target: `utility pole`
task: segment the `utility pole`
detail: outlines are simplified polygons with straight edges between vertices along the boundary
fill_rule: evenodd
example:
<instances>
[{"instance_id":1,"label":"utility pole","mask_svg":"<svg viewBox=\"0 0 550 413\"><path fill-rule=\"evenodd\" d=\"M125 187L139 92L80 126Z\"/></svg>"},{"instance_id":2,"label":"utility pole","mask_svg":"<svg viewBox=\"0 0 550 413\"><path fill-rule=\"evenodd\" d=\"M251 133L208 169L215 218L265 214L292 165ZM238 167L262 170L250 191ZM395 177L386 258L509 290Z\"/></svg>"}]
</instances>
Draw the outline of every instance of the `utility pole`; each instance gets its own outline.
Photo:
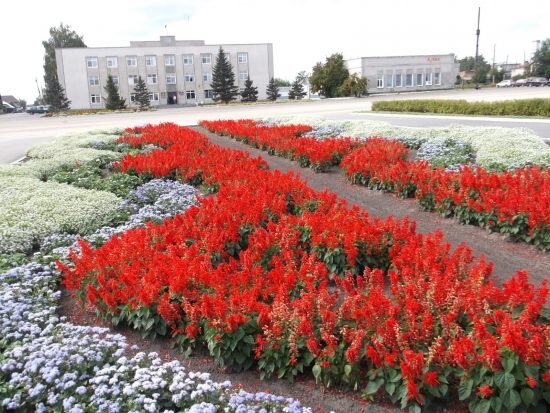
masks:
<instances>
[{"instance_id":1,"label":"utility pole","mask_svg":"<svg viewBox=\"0 0 550 413\"><path fill-rule=\"evenodd\" d=\"M495 57L497 49L497 47L496 42L493 46L493 83L495 83Z\"/></svg>"},{"instance_id":2,"label":"utility pole","mask_svg":"<svg viewBox=\"0 0 550 413\"><path fill-rule=\"evenodd\" d=\"M478 64L479 58L479 49L480 21L480 7L478 7L478 17L476 35L476 46L475 65L474 70L476 78L476 85L475 90L479 89L479 80L478 76L479 62Z\"/></svg>"}]
</instances>

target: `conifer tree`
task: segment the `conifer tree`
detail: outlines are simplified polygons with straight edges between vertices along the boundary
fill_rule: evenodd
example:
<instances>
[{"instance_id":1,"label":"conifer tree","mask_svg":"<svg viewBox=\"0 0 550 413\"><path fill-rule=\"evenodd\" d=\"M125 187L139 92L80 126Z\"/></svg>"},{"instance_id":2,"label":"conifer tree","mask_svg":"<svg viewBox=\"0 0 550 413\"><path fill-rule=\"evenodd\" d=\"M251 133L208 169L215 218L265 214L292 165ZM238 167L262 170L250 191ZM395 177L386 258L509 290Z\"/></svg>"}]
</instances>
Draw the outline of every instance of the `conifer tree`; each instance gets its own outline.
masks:
<instances>
[{"instance_id":1,"label":"conifer tree","mask_svg":"<svg viewBox=\"0 0 550 413\"><path fill-rule=\"evenodd\" d=\"M241 92L242 101L245 102L253 102L257 101L258 97L258 92L257 87L252 86L253 82L250 78L249 76L245 82L245 87L242 93Z\"/></svg>"},{"instance_id":2,"label":"conifer tree","mask_svg":"<svg viewBox=\"0 0 550 413\"><path fill-rule=\"evenodd\" d=\"M306 94L304 90L303 84L305 79L305 76L298 74L298 75L293 83L292 82L291 88L289 91L289 99L293 99L291 100L297 99L299 100L303 98Z\"/></svg>"},{"instance_id":3,"label":"conifer tree","mask_svg":"<svg viewBox=\"0 0 550 413\"><path fill-rule=\"evenodd\" d=\"M220 101L226 104L233 100L235 100L238 95L238 86L235 85L235 78L231 64L226 56L222 47L220 47L213 70L211 86L213 93L213 101Z\"/></svg>"},{"instance_id":4,"label":"conifer tree","mask_svg":"<svg viewBox=\"0 0 550 413\"><path fill-rule=\"evenodd\" d=\"M142 110L148 109L150 106L150 101L149 92L145 83L145 82L140 75L136 84L134 88L135 96L135 103L139 104L139 109Z\"/></svg>"},{"instance_id":5,"label":"conifer tree","mask_svg":"<svg viewBox=\"0 0 550 413\"><path fill-rule=\"evenodd\" d=\"M279 88L276 84L273 77L271 79L266 90L266 92L268 100L274 101L278 100L276 99L281 96L279 93Z\"/></svg>"},{"instance_id":6,"label":"conifer tree","mask_svg":"<svg viewBox=\"0 0 550 413\"><path fill-rule=\"evenodd\" d=\"M107 81L106 85L104 88L107 95L105 99L105 105L107 109L112 110L122 109L126 108L126 104L125 99L121 98L119 92L118 88L113 79L112 75L109 75Z\"/></svg>"},{"instance_id":7,"label":"conifer tree","mask_svg":"<svg viewBox=\"0 0 550 413\"><path fill-rule=\"evenodd\" d=\"M65 91L59 82L56 75L54 76L46 87L44 91L44 100L46 104L50 105L52 110L55 111L66 110L70 108L71 101L66 98Z\"/></svg>"}]
</instances>

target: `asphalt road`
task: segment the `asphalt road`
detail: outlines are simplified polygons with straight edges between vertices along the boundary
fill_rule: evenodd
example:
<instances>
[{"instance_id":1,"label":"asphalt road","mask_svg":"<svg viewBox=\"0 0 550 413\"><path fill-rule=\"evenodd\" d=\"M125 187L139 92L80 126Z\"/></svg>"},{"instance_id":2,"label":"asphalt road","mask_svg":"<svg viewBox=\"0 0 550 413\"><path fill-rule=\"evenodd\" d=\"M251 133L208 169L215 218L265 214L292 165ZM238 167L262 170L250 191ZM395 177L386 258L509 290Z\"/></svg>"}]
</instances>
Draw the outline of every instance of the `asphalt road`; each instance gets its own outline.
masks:
<instances>
[{"instance_id":1,"label":"asphalt road","mask_svg":"<svg viewBox=\"0 0 550 413\"><path fill-rule=\"evenodd\" d=\"M259 117L271 116L310 115L336 120L357 119L382 120L395 125L418 127L445 126L452 124L463 124L477 126L523 127L532 129L535 133L544 138L550 140L550 119L532 119L444 116L409 115L370 113L357 113L370 110L372 102L377 100L434 98L441 99L465 99L469 101L481 100L488 101L534 98L550 98L550 87L533 88L459 90L381 95L358 99L353 98L247 105L235 104L185 108L181 107L160 109L153 112L73 116L48 118L37 115L19 114L6 114L0 116L0 163L10 163L22 157L30 146L51 141L56 137L64 134L82 132L94 129L106 129L130 127L148 123L171 122L183 125L194 125L200 120Z\"/></svg>"}]
</instances>

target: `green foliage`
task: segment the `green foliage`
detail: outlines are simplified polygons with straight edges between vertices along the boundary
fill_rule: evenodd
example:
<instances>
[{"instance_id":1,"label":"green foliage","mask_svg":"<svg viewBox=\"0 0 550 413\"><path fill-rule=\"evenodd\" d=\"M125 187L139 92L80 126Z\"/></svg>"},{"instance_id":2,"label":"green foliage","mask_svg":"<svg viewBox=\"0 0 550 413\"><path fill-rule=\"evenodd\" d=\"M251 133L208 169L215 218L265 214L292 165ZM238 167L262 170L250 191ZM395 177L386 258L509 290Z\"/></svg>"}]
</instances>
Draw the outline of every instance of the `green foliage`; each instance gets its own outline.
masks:
<instances>
[{"instance_id":1,"label":"green foliage","mask_svg":"<svg viewBox=\"0 0 550 413\"><path fill-rule=\"evenodd\" d=\"M245 82L245 87L242 93L241 92L242 101L245 102L253 102L257 101L258 97L258 92L257 87L251 86L253 85L253 81L251 81L249 76Z\"/></svg>"},{"instance_id":2,"label":"green foliage","mask_svg":"<svg viewBox=\"0 0 550 413\"><path fill-rule=\"evenodd\" d=\"M232 66L225 53L222 47L220 47L213 69L211 86L213 93L213 100L217 102L220 101L226 104L233 100L235 100L238 95L238 86L235 85L235 78Z\"/></svg>"},{"instance_id":3,"label":"green foliage","mask_svg":"<svg viewBox=\"0 0 550 413\"><path fill-rule=\"evenodd\" d=\"M51 27L49 30L50 37L47 41L43 41L42 44L45 50L44 61L44 73L45 89L53 91L57 88L54 82L58 83L57 68L55 53L55 48L63 48L86 47L82 37L75 32L69 25L65 25L62 23L57 27ZM54 104L46 99L44 103L54 105ZM36 104L44 104L40 102Z\"/></svg>"},{"instance_id":4,"label":"green foliage","mask_svg":"<svg viewBox=\"0 0 550 413\"><path fill-rule=\"evenodd\" d=\"M228 332L216 329L216 327L207 325L204 329L204 335L210 354L215 358L215 362L221 367L227 368L230 372L239 372L247 370L251 368L254 362L253 355L253 349L255 345L255 337L258 333L259 329L255 320L250 320L245 323L240 325L234 330Z\"/></svg>"},{"instance_id":5,"label":"green foliage","mask_svg":"<svg viewBox=\"0 0 550 413\"><path fill-rule=\"evenodd\" d=\"M109 74L108 76L106 85L104 89L107 94L105 101L106 108L110 110L125 109L126 107L126 103L125 99L121 98L118 87L114 82L112 75Z\"/></svg>"},{"instance_id":6,"label":"green foliage","mask_svg":"<svg viewBox=\"0 0 550 413\"><path fill-rule=\"evenodd\" d=\"M277 87L289 87L291 86L291 82L287 80L279 78L274 78L274 82Z\"/></svg>"},{"instance_id":7,"label":"green foliage","mask_svg":"<svg viewBox=\"0 0 550 413\"><path fill-rule=\"evenodd\" d=\"M139 110L145 110L150 107L150 103L149 92L145 83L145 82L140 75L137 82L134 88L135 96L135 101L139 106Z\"/></svg>"},{"instance_id":8,"label":"green foliage","mask_svg":"<svg viewBox=\"0 0 550 413\"><path fill-rule=\"evenodd\" d=\"M60 183L65 183L87 189L101 190L111 192L120 197L125 197L132 190L144 183L144 178L124 173L108 173L108 168L113 159L107 156L103 156L80 165L66 165L62 167L54 174L49 178Z\"/></svg>"},{"instance_id":9,"label":"green foliage","mask_svg":"<svg viewBox=\"0 0 550 413\"><path fill-rule=\"evenodd\" d=\"M296 99L301 100L306 94L306 92L304 92L304 84L307 79L305 72L300 72L297 76L293 83L292 82L291 88L289 91L289 99L296 100Z\"/></svg>"},{"instance_id":10,"label":"green foliage","mask_svg":"<svg viewBox=\"0 0 550 413\"><path fill-rule=\"evenodd\" d=\"M487 76L491 70L491 66L485 59L483 55L479 55L477 65L476 62L475 57L471 56L465 57L459 60L460 67L460 71L469 70L476 71L472 79L473 82L481 83L485 83L487 80Z\"/></svg>"},{"instance_id":11,"label":"green foliage","mask_svg":"<svg viewBox=\"0 0 550 413\"><path fill-rule=\"evenodd\" d=\"M340 96L340 92L339 89L350 74L344 64L343 54L337 53L326 58L325 64L319 62L313 67L312 74L309 79L311 87L311 89L314 93L318 92L328 98Z\"/></svg>"},{"instance_id":12,"label":"green foliage","mask_svg":"<svg viewBox=\"0 0 550 413\"><path fill-rule=\"evenodd\" d=\"M338 92L340 96L352 96L359 97L367 94L367 78L359 76L356 72L347 78L342 84L339 88Z\"/></svg>"},{"instance_id":13,"label":"green foliage","mask_svg":"<svg viewBox=\"0 0 550 413\"><path fill-rule=\"evenodd\" d=\"M51 105L51 109L54 111L65 110L69 109L71 101L66 98L65 92L63 88L56 77L50 80L46 85L44 93L44 100L46 104Z\"/></svg>"},{"instance_id":14,"label":"green foliage","mask_svg":"<svg viewBox=\"0 0 550 413\"><path fill-rule=\"evenodd\" d=\"M275 101L280 97L279 88L275 83L274 78L271 78L271 79L266 90L266 92L268 100Z\"/></svg>"},{"instance_id":15,"label":"green foliage","mask_svg":"<svg viewBox=\"0 0 550 413\"><path fill-rule=\"evenodd\" d=\"M539 49L534 54L529 74L532 76L550 78L550 38L546 38L542 43Z\"/></svg>"},{"instance_id":16,"label":"green foliage","mask_svg":"<svg viewBox=\"0 0 550 413\"><path fill-rule=\"evenodd\" d=\"M12 268L18 267L23 265L29 261L28 255L21 253L11 253L9 254L0 254L0 274Z\"/></svg>"},{"instance_id":17,"label":"green foliage","mask_svg":"<svg viewBox=\"0 0 550 413\"><path fill-rule=\"evenodd\" d=\"M535 116L550 117L550 99L525 99L523 100L515 100L495 102L468 102L464 100L412 100L390 101L382 101L374 102L372 106L373 111L413 112L426 113L462 114L467 115L521 116Z\"/></svg>"}]
</instances>

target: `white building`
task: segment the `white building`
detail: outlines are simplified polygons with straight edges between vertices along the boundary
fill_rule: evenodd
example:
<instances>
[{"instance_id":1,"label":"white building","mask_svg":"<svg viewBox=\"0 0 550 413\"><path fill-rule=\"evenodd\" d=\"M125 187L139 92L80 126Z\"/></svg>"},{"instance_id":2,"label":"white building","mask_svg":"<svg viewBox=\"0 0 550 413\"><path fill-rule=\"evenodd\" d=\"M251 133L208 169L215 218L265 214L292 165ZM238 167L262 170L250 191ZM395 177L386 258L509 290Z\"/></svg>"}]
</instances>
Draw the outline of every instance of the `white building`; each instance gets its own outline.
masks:
<instances>
[{"instance_id":1,"label":"white building","mask_svg":"<svg viewBox=\"0 0 550 413\"><path fill-rule=\"evenodd\" d=\"M459 64L455 62L455 54L440 55L395 56L377 57L364 57L346 60L345 62L350 74L356 73L368 79L368 93L380 93L443 89L448 89L454 87L459 69Z\"/></svg>"},{"instance_id":2,"label":"white building","mask_svg":"<svg viewBox=\"0 0 550 413\"><path fill-rule=\"evenodd\" d=\"M65 91L73 109L100 108L104 107L105 87L108 75L112 75L119 88L119 93L131 105L134 100L134 87L139 75L145 80L149 91L152 105L174 104L193 105L212 102L212 92L211 87L212 71L220 45L232 63L237 86L243 90L245 81L249 76L258 90L260 99L266 99L266 89L270 79L274 76L272 44L229 44L207 45L201 40L178 41L174 36L161 36L159 41L131 41L129 47L112 47L56 49L56 55L58 78Z\"/></svg>"}]
</instances>

